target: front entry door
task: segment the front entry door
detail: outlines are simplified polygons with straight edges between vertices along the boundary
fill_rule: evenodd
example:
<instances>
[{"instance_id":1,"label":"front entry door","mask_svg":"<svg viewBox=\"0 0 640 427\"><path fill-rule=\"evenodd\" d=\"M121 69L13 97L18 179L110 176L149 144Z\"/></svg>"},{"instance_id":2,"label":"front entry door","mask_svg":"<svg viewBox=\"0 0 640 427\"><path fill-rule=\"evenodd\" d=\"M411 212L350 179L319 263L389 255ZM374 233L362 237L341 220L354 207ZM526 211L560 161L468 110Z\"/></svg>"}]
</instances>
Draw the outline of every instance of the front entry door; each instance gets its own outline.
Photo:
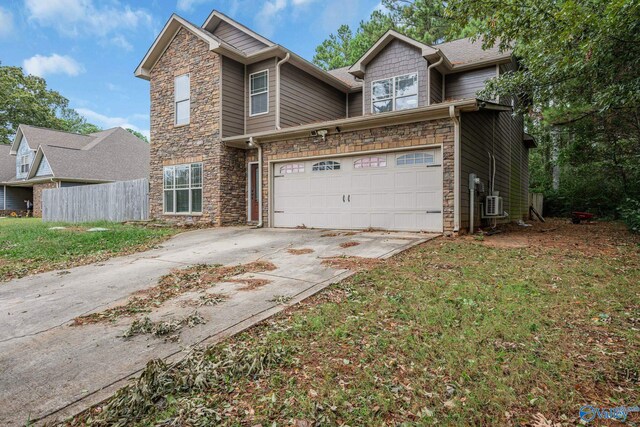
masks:
<instances>
[{"instance_id":1,"label":"front entry door","mask_svg":"<svg viewBox=\"0 0 640 427\"><path fill-rule=\"evenodd\" d=\"M258 221L259 211L258 180L258 172L259 168L257 163L253 164L250 164L250 195L249 199L250 203L250 221Z\"/></svg>"}]
</instances>

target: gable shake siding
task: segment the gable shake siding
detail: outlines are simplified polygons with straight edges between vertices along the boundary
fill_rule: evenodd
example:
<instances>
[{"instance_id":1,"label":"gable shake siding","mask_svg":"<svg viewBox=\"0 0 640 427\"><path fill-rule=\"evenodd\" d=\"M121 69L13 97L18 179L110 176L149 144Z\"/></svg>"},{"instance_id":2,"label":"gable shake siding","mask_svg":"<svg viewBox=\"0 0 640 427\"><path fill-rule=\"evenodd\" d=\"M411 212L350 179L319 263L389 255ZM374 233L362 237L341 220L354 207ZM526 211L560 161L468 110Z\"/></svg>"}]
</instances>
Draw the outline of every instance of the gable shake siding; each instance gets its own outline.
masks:
<instances>
[{"instance_id":1,"label":"gable shake siding","mask_svg":"<svg viewBox=\"0 0 640 427\"><path fill-rule=\"evenodd\" d=\"M476 70L460 72L446 75L445 80L445 100L453 100L469 98L475 98L478 91L484 89L485 83L488 79L496 77L496 66L493 65L489 67Z\"/></svg>"},{"instance_id":2,"label":"gable shake siding","mask_svg":"<svg viewBox=\"0 0 640 427\"><path fill-rule=\"evenodd\" d=\"M348 111L348 117L357 117L363 115L363 91L355 92L349 94Z\"/></svg>"},{"instance_id":3,"label":"gable shake siding","mask_svg":"<svg viewBox=\"0 0 640 427\"><path fill-rule=\"evenodd\" d=\"M250 54L265 48L267 45L226 22L221 21L219 25L214 29L213 34L229 44L240 50L246 54Z\"/></svg>"},{"instance_id":4,"label":"gable shake siding","mask_svg":"<svg viewBox=\"0 0 640 427\"><path fill-rule=\"evenodd\" d=\"M280 101L281 128L304 124L346 118L346 94L338 90L290 64L286 63L281 66Z\"/></svg>"},{"instance_id":5,"label":"gable shake siding","mask_svg":"<svg viewBox=\"0 0 640 427\"><path fill-rule=\"evenodd\" d=\"M245 93L244 78L244 65L231 59L226 57L222 57L222 136L224 137L244 134Z\"/></svg>"},{"instance_id":6,"label":"gable shake siding","mask_svg":"<svg viewBox=\"0 0 640 427\"><path fill-rule=\"evenodd\" d=\"M276 73L275 66L278 59L274 57L257 63L251 64L246 66L245 86L246 100L246 127L245 132L246 134L264 131L275 130L276 126L275 121L275 107ZM264 70L268 70L268 95L269 99L268 104L268 113L250 117L250 75Z\"/></svg>"},{"instance_id":7,"label":"gable shake siding","mask_svg":"<svg viewBox=\"0 0 640 427\"><path fill-rule=\"evenodd\" d=\"M418 98L419 107L426 106L427 92L426 86L427 82L427 61L421 56L421 52L416 48L404 42L398 40L394 40L385 47L366 67L363 91L365 100L364 107L364 115L372 114L371 105L371 85L373 81L404 75L416 72L418 75L418 85L419 87Z\"/></svg>"}]
</instances>

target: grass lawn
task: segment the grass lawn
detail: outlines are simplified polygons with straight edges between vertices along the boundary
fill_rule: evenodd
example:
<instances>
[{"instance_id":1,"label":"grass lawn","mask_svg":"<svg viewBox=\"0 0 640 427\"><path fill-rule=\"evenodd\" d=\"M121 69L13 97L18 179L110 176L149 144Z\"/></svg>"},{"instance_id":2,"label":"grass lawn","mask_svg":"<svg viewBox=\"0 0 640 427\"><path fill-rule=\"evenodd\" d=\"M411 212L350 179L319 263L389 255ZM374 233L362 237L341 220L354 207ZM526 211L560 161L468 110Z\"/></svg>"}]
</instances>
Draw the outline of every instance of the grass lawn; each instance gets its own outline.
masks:
<instances>
[{"instance_id":1,"label":"grass lawn","mask_svg":"<svg viewBox=\"0 0 640 427\"><path fill-rule=\"evenodd\" d=\"M116 394L108 403L85 412L69 424L112 425L159 425L301 426L324 425L372 426L393 425L524 425L549 426L577 424L579 408L586 404L608 407L640 404L640 245L618 224L572 225L562 220L528 229L518 229L479 240L469 237L432 241L358 274L268 321L219 345L196 352L172 367L160 361L151 361L139 380ZM629 414L629 421L640 422L640 414Z\"/></svg>"},{"instance_id":2,"label":"grass lawn","mask_svg":"<svg viewBox=\"0 0 640 427\"><path fill-rule=\"evenodd\" d=\"M135 252L149 248L179 231L171 228L147 228L139 226L105 222L75 225L66 224L44 223L39 218L0 218L0 282L44 271L69 268L75 266L103 260L113 256ZM104 232L86 232L93 227L109 228ZM66 230L49 230L55 226L65 226Z\"/></svg>"}]
</instances>

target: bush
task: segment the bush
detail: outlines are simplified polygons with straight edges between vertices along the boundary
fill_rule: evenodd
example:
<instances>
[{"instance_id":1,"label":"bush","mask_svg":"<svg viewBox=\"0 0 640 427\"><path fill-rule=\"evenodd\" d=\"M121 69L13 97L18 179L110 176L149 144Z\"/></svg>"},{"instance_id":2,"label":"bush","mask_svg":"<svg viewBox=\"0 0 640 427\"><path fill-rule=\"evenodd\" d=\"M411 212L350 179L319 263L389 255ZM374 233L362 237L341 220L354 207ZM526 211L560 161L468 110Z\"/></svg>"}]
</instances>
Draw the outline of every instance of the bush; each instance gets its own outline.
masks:
<instances>
[{"instance_id":1,"label":"bush","mask_svg":"<svg viewBox=\"0 0 640 427\"><path fill-rule=\"evenodd\" d=\"M622 218L627 225L630 231L636 233L640 233L640 200L627 199L620 209L620 213Z\"/></svg>"}]
</instances>

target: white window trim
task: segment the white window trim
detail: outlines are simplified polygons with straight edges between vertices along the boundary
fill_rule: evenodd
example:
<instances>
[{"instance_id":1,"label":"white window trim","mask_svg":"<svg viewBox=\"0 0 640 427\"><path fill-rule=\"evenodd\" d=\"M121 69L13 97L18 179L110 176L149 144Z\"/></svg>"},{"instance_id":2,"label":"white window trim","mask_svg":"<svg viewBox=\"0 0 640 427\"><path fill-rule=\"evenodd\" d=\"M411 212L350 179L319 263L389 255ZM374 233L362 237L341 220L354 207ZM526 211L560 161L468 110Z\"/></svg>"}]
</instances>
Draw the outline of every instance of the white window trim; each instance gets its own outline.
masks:
<instances>
[{"instance_id":1,"label":"white window trim","mask_svg":"<svg viewBox=\"0 0 640 427\"><path fill-rule=\"evenodd\" d=\"M162 192L163 208L163 215L176 215L199 216L203 215L204 205L204 193L203 189L204 181L204 168L202 162L194 162L196 163L191 163L171 165L163 167L163 188ZM182 188L179 190L188 190L189 194L189 212L176 212L176 205L177 201L175 184L175 168L181 166L186 166L189 165L189 175L188 179L189 183L189 188ZM199 187L193 187L191 183L191 173L192 165L197 165L198 163L201 167L201 182ZM201 190L201 206L202 210L198 212L194 212L192 209L192 190L199 189ZM164 173L166 168L174 168L174 184L172 189L166 189L165 186ZM173 211L168 213L166 210L165 191L173 191Z\"/></svg>"},{"instance_id":2,"label":"white window trim","mask_svg":"<svg viewBox=\"0 0 640 427\"><path fill-rule=\"evenodd\" d=\"M269 92L270 89L269 84L269 69L266 69L249 74L249 83L248 87L249 99L249 117L254 117L267 114L269 113L269 103L270 105ZM268 94L267 95L267 111L263 112L252 114L252 97L255 95L260 95L264 93ZM252 76L263 73L266 72L266 91L252 94L251 89Z\"/></svg>"},{"instance_id":3,"label":"white window trim","mask_svg":"<svg viewBox=\"0 0 640 427\"><path fill-rule=\"evenodd\" d=\"M392 109L390 112L396 111L396 95L395 91L396 83L396 79L409 76L416 75L416 81L417 91L415 95L408 95L400 97L401 98L412 96L416 96L418 100L418 106L414 108L419 107L420 85L419 74L416 70L415 72L389 77L384 78L372 81L370 87L370 110L371 114L384 114L382 113L376 113L373 106L374 102L384 101L391 99L392 103ZM382 99L374 100L373 91L374 84L386 80L392 80L392 90L391 97Z\"/></svg>"},{"instance_id":4,"label":"white window trim","mask_svg":"<svg viewBox=\"0 0 640 427\"><path fill-rule=\"evenodd\" d=\"M190 110L190 96L191 90L190 73L186 73L174 77L174 126L185 126L190 124L190 117L191 119ZM188 97L179 101L177 99L177 89L176 80L182 76L187 76L189 81L189 90ZM178 123L177 110L177 106L179 102L184 102L188 100L189 106L189 120L185 123Z\"/></svg>"},{"instance_id":5,"label":"white window trim","mask_svg":"<svg viewBox=\"0 0 640 427\"><path fill-rule=\"evenodd\" d=\"M30 154L24 154L20 156L20 174L23 175L28 175L30 171L30 164L31 162L29 160ZM26 166L25 170L23 170L24 165L25 166Z\"/></svg>"}]
</instances>

